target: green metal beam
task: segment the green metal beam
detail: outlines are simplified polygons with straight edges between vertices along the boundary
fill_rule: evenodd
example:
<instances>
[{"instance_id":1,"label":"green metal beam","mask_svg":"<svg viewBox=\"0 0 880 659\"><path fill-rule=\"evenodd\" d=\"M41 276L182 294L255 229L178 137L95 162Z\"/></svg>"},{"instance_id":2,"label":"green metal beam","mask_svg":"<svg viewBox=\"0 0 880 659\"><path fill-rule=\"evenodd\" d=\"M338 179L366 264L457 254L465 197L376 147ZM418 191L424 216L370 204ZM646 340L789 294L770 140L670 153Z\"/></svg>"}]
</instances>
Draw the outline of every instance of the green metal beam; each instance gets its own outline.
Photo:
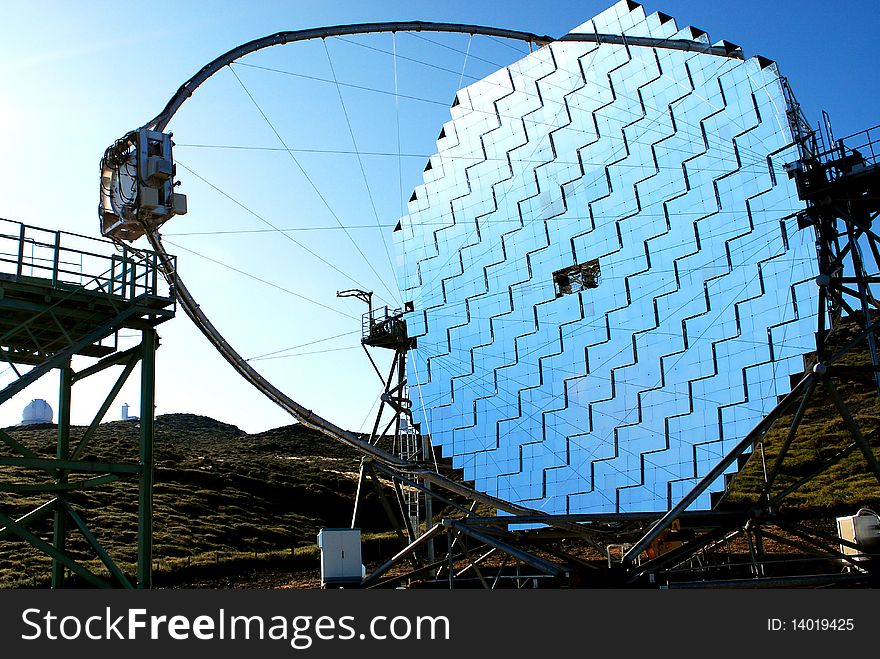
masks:
<instances>
[{"instance_id":1,"label":"green metal beam","mask_svg":"<svg viewBox=\"0 0 880 659\"><path fill-rule=\"evenodd\" d=\"M29 457L18 457L0 456L0 466L7 466L42 469L52 472L61 469L76 472L126 474L139 474L142 469L140 464L95 462L76 460L62 460L49 458Z\"/></svg>"},{"instance_id":2,"label":"green metal beam","mask_svg":"<svg viewBox=\"0 0 880 659\"><path fill-rule=\"evenodd\" d=\"M53 559L53 563L57 561L75 573L81 576L94 586L101 588L109 588L110 584L84 567L75 562L67 555L56 550L53 546L37 536L0 511L0 523L27 542Z\"/></svg>"},{"instance_id":3,"label":"green metal beam","mask_svg":"<svg viewBox=\"0 0 880 659\"><path fill-rule=\"evenodd\" d=\"M0 355L3 359L9 366L14 373L15 373L16 377L21 377L21 373L16 366L15 362L10 358L10 354L5 350L0 350Z\"/></svg>"},{"instance_id":4,"label":"green metal beam","mask_svg":"<svg viewBox=\"0 0 880 659\"><path fill-rule=\"evenodd\" d=\"M73 381L74 383L101 372L110 367L127 363L133 355L140 359L140 345L135 347L119 352L117 352L104 358L92 365L73 374Z\"/></svg>"},{"instance_id":5,"label":"green metal beam","mask_svg":"<svg viewBox=\"0 0 880 659\"><path fill-rule=\"evenodd\" d=\"M28 327L29 323L25 323L20 326L27 334L31 342L38 352L45 353L45 347L41 345L38 339Z\"/></svg>"},{"instance_id":6,"label":"green metal beam","mask_svg":"<svg viewBox=\"0 0 880 659\"><path fill-rule=\"evenodd\" d=\"M35 453L9 435L4 431L0 429L0 440L15 451L23 455L30 457L37 457Z\"/></svg>"},{"instance_id":7,"label":"green metal beam","mask_svg":"<svg viewBox=\"0 0 880 659\"><path fill-rule=\"evenodd\" d=\"M54 498L48 502L24 515L15 520L17 524L23 527L31 523L47 516L53 512L58 502L58 498ZM6 526L0 528L0 542L10 535L15 534L13 530Z\"/></svg>"},{"instance_id":8,"label":"green metal beam","mask_svg":"<svg viewBox=\"0 0 880 659\"><path fill-rule=\"evenodd\" d=\"M87 541L92 547L110 572L125 589L133 589L132 584L109 555L75 510L70 505L68 502L64 501L63 504L68 514Z\"/></svg>"},{"instance_id":9,"label":"green metal beam","mask_svg":"<svg viewBox=\"0 0 880 659\"><path fill-rule=\"evenodd\" d=\"M95 310L87 310L84 305L80 305L76 308L58 305L57 301L53 303L37 303L11 298L7 296L0 301L0 309L12 312L23 312L34 315L28 324L36 323L39 319L42 323L41 315L47 314L53 313L62 318L80 320L95 320L98 313L110 314L117 313L117 309L109 308L101 311ZM47 292L53 290L46 288Z\"/></svg>"},{"instance_id":10,"label":"green metal beam","mask_svg":"<svg viewBox=\"0 0 880 659\"><path fill-rule=\"evenodd\" d=\"M14 282L4 281L7 297L25 294L23 295L37 293L39 297L46 298L54 304L60 301L72 301L80 306L100 304L104 304L116 311L131 300L110 293L100 288L92 289L86 288L92 281L100 283L93 279L85 284L78 284L63 282L53 283L49 278L38 276L25 276Z\"/></svg>"},{"instance_id":11,"label":"green metal beam","mask_svg":"<svg viewBox=\"0 0 880 659\"><path fill-rule=\"evenodd\" d=\"M60 386L58 420L57 448L56 455L58 461L68 461L70 456L70 421L72 386L72 368L69 360L60 368ZM53 529L53 544L56 552L63 555L66 551L67 519L63 505L64 497L59 497L59 501L56 507ZM52 588L62 588L65 580L65 564L53 556L52 567ZM68 471L59 468L55 485L61 487L68 485Z\"/></svg>"},{"instance_id":12,"label":"green metal beam","mask_svg":"<svg viewBox=\"0 0 880 659\"><path fill-rule=\"evenodd\" d=\"M153 450L155 403L155 353L157 346L157 335L155 329L149 329L142 332L141 376L140 462L143 467L139 484L138 549L137 586L140 590L152 588L152 560L153 494Z\"/></svg>"},{"instance_id":13,"label":"green metal beam","mask_svg":"<svg viewBox=\"0 0 880 659\"><path fill-rule=\"evenodd\" d=\"M61 483L29 484L21 483L0 483L0 492L21 493L58 493L83 490L114 482L121 478L116 474L106 474L101 476L76 481Z\"/></svg>"},{"instance_id":14,"label":"green metal beam","mask_svg":"<svg viewBox=\"0 0 880 659\"><path fill-rule=\"evenodd\" d=\"M65 327L58 319L58 315L55 310L49 310L48 313L49 316L59 331L66 339L67 343L71 343L73 340Z\"/></svg>"},{"instance_id":15,"label":"green metal beam","mask_svg":"<svg viewBox=\"0 0 880 659\"><path fill-rule=\"evenodd\" d=\"M16 377L22 377L22 374L14 364L34 366L39 365L48 356L34 353L23 352L19 350L14 351L0 350L0 357L15 371Z\"/></svg>"},{"instance_id":16,"label":"green metal beam","mask_svg":"<svg viewBox=\"0 0 880 659\"><path fill-rule=\"evenodd\" d=\"M72 571L94 586L131 588L133 580L119 567L77 511L65 498L67 492L100 487L130 476L138 477L138 546L137 587L150 588L152 575L153 477L153 443L155 404L155 353L158 343L155 326L175 316L175 298L157 295L158 257L143 263L147 277L152 263L152 287L134 280L133 262L126 265L125 274L131 277L131 286L115 296L111 287L106 291L85 290L83 286L59 281L60 231L55 236L55 262L50 277L22 277L24 228L22 224L17 279L0 286L0 362L7 361L18 378L0 390L0 403L6 402L53 369L61 369L57 440L54 460L37 452L0 430L0 446L9 447L0 458L0 466L46 471L50 475L41 482L24 477L17 483L0 483L0 491L20 494L57 493L51 501L14 520L0 512L0 540L15 535L52 559L52 587L61 588ZM81 460L83 452L140 361L141 365L141 416L138 464ZM82 436L72 443L70 422L73 384L116 365L124 367ZM75 560L68 552L69 533L77 528L113 577L109 582ZM126 328L143 332L140 345L117 353L118 343L101 345L103 341ZM52 538L36 534L27 527L54 514ZM76 354L102 358L76 374L72 370L70 360ZM33 367L24 374L15 365L27 364ZM83 473L87 475L71 481L71 474Z\"/></svg>"},{"instance_id":17,"label":"green metal beam","mask_svg":"<svg viewBox=\"0 0 880 659\"><path fill-rule=\"evenodd\" d=\"M116 398L140 359L139 355L136 354L131 356L128 362L97 412L91 424L83 434L71 457L78 459L82 454L86 446Z\"/></svg>"},{"instance_id":18,"label":"green metal beam","mask_svg":"<svg viewBox=\"0 0 880 659\"><path fill-rule=\"evenodd\" d=\"M140 330L141 331L155 328L159 324L175 316L174 311L164 309L160 310L149 307L145 307L140 309L141 316L148 316L149 320L142 317L138 316L122 324L121 327L128 329Z\"/></svg>"},{"instance_id":19,"label":"green metal beam","mask_svg":"<svg viewBox=\"0 0 880 659\"><path fill-rule=\"evenodd\" d=\"M137 311L134 307L130 307L117 316L102 324L94 330L82 336L76 343L72 344L49 359L32 369L17 380L0 391L0 404L8 400L13 396L22 391L45 374L69 361L70 357L86 347L113 333L117 327Z\"/></svg>"}]
</instances>

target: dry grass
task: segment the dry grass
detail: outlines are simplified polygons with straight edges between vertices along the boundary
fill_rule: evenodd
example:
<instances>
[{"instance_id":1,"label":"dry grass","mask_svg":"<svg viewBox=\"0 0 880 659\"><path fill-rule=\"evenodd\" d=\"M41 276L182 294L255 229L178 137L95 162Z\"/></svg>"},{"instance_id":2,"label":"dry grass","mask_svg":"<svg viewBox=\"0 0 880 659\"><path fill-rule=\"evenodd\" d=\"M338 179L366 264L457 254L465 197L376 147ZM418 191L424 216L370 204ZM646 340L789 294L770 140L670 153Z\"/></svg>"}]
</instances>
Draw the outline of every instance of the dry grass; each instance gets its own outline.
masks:
<instances>
[{"instance_id":1,"label":"dry grass","mask_svg":"<svg viewBox=\"0 0 880 659\"><path fill-rule=\"evenodd\" d=\"M354 452L297 425L249 436L235 427L192 415L168 415L157 418L155 440L154 565L160 573L179 574L185 570L197 572L204 566L235 570L245 563L312 562L317 566L314 548L319 528L349 525L360 459ZM132 481L120 481L99 488L70 494L69 500L117 563L128 573L133 574L137 548L137 486ZM50 559L22 541L11 538L0 542L0 586L41 585L48 583ZM132 462L137 461L138 429L132 422L114 422L101 425L83 458L89 460ZM41 455L54 456L56 428L9 428L6 432ZM49 500L47 496L0 493L0 510L15 519ZM367 492L360 522L365 531L386 531L385 517L372 492ZM107 573L78 531L70 532L70 554L99 573ZM44 471L1 468L0 479L9 482L46 482ZM51 540L51 518L30 526L42 539ZM73 435L80 435L84 428L73 428Z\"/></svg>"}]
</instances>

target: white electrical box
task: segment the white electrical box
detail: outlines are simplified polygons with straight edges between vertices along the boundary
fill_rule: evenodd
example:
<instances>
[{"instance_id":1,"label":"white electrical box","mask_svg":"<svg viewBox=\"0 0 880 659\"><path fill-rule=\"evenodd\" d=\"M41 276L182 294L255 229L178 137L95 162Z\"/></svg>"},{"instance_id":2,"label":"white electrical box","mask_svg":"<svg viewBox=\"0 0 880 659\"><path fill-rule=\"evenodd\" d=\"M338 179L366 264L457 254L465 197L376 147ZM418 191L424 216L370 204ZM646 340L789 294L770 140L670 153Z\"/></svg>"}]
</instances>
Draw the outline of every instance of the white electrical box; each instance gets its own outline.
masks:
<instances>
[{"instance_id":1,"label":"white electrical box","mask_svg":"<svg viewBox=\"0 0 880 659\"><path fill-rule=\"evenodd\" d=\"M862 509L856 515L836 518L838 532L840 539L859 544L864 548L865 552L874 553L880 551L880 517L875 513L866 509ZM840 552L848 556L853 556L856 561L864 560L868 558L852 547L840 544Z\"/></svg>"},{"instance_id":2,"label":"white electrical box","mask_svg":"<svg viewBox=\"0 0 880 659\"><path fill-rule=\"evenodd\" d=\"M317 538L321 559L321 587L359 586L364 575L364 568L361 557L361 531L357 528L324 528L319 531Z\"/></svg>"},{"instance_id":3,"label":"white electrical box","mask_svg":"<svg viewBox=\"0 0 880 659\"><path fill-rule=\"evenodd\" d=\"M178 193L173 193L171 196L171 209L174 215L183 215L187 214L187 199L186 195Z\"/></svg>"}]
</instances>

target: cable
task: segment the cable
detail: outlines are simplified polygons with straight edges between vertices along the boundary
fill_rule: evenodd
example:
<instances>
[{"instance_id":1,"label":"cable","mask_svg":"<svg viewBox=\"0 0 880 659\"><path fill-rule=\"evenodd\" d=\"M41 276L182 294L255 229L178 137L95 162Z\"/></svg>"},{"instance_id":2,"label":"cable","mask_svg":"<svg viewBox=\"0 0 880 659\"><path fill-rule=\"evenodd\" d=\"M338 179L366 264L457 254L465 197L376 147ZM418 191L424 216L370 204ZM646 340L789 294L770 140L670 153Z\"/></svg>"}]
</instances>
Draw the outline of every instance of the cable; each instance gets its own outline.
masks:
<instances>
[{"instance_id":1,"label":"cable","mask_svg":"<svg viewBox=\"0 0 880 659\"><path fill-rule=\"evenodd\" d=\"M277 355L281 353L290 351L343 337L360 334L359 330L358 331L346 332L332 336L299 344L286 348L259 355L246 359L246 361L256 361Z\"/></svg>"},{"instance_id":2,"label":"cable","mask_svg":"<svg viewBox=\"0 0 880 659\"><path fill-rule=\"evenodd\" d=\"M469 161L474 163L491 162L501 162L515 164L531 164L535 165L546 164L547 160L528 160L516 158L501 158L454 155L442 153L406 153L375 151L359 151L339 149L293 148L239 145L175 143L175 148L183 148L248 151L259 152L284 152L333 155L355 155L376 157L401 158L411 158L421 160L432 158L437 158L442 161ZM554 164L561 165L580 165L591 168L603 167L606 163L578 161L567 161L554 159ZM645 168L640 164L618 163L617 166L623 169L630 168ZM724 169L701 168L701 171L709 173L724 173L730 170ZM671 166L660 166L658 170L680 171L680 164ZM758 165L766 166L766 161L757 161ZM633 144L640 144L636 140Z\"/></svg>"},{"instance_id":3,"label":"cable","mask_svg":"<svg viewBox=\"0 0 880 659\"><path fill-rule=\"evenodd\" d=\"M340 82L336 83L332 80L293 72L275 68L256 65L235 61L234 65L248 67L290 76L298 77L379 93L391 95L395 95L395 93L373 87ZM614 111L622 116L602 116L603 120L623 123L627 120L626 113L630 114L630 118L640 116L626 108L617 106ZM396 98L404 98L448 107L448 102L412 96L403 95ZM390 53L384 50L346 39L341 40L393 56L396 62L397 56L396 51ZM520 117L498 113L497 108L492 114L504 119L517 120ZM428 66L435 66L430 63L412 58L404 57L402 58ZM537 95L527 90L516 90L527 97ZM635 101L632 97L622 94L618 94L619 99ZM472 107L468 108L473 112L486 113L490 111ZM555 125L545 122L536 122L536 125L544 125L551 128ZM723 150L729 148L726 144L722 143L714 146ZM695 140L703 136L691 135L684 130L682 132ZM759 164L762 160L756 156L750 164ZM573 109L586 112L586 109L576 108L566 108L570 111ZM549 104L559 104L559 101L549 100ZM594 53L599 49L593 49L586 54L590 55ZM442 69L449 73L458 73L450 69ZM548 82L549 87L559 87Z\"/></svg>"},{"instance_id":4,"label":"cable","mask_svg":"<svg viewBox=\"0 0 880 659\"><path fill-rule=\"evenodd\" d=\"M340 226L353 246L376 277L390 295L390 299L394 300L396 296L387 285L375 269L372 263L363 252L361 248L346 229L326 198L303 167L297 158L293 154L280 134L251 93L238 76L233 67L228 67L246 94L289 155L293 162L335 220Z\"/></svg>"},{"instance_id":5,"label":"cable","mask_svg":"<svg viewBox=\"0 0 880 659\"><path fill-rule=\"evenodd\" d=\"M333 348L328 349L304 352L300 353L262 357L257 357L245 360L249 362L283 359L293 357L310 356L314 355L345 351L356 350L359 346L349 346L345 347Z\"/></svg>"},{"instance_id":6,"label":"cable","mask_svg":"<svg viewBox=\"0 0 880 659\"><path fill-rule=\"evenodd\" d=\"M363 287L359 282L330 262L306 246L289 235L288 230L284 230L280 229L265 218L225 191L179 161L174 163L179 166L200 180L214 190L271 228L272 232L279 233L299 247L359 287ZM220 232L207 232L210 234L215 234ZM193 234L194 235L203 235L198 233Z\"/></svg>"},{"instance_id":7,"label":"cable","mask_svg":"<svg viewBox=\"0 0 880 659\"><path fill-rule=\"evenodd\" d=\"M175 232L162 231L164 236L180 237L189 236L231 235L239 235L269 233L292 233L310 231L333 231L343 229L337 225L327 225L325 226L289 227L274 229L245 229ZM573 223L581 223L585 221L582 217L556 217L545 220L548 224ZM386 230L395 228L396 224L384 224L377 227L373 224L365 225L347 225L347 230L376 229ZM519 219L492 218L490 223L494 225L509 223L521 223ZM722 216L729 215L742 216L742 210L720 210L715 215ZM676 217L703 216L706 214L698 212L676 211ZM449 222L419 222L419 227L436 226L449 226ZM654 218L663 217L663 214L639 213L640 218ZM793 216L802 209L783 209L778 212ZM672 248L661 248L659 251Z\"/></svg>"},{"instance_id":8,"label":"cable","mask_svg":"<svg viewBox=\"0 0 880 659\"><path fill-rule=\"evenodd\" d=\"M301 77L305 77L325 82L333 82L328 80L282 70L263 67L236 62L236 64L272 71L279 73ZM425 66L441 70L451 74L458 74L458 72L444 67L440 67L430 62L416 58L400 56L404 59ZM351 39L347 39L339 37L338 40L385 54L392 54L396 58L396 53L390 53L384 49L361 43ZM598 52L608 55L611 51L600 49L598 45L585 54L592 55ZM730 62L724 58L718 58L720 61L717 68L724 66L731 66ZM435 104L448 105L447 103L414 97L413 100L427 100ZM362 89L384 93L391 93L386 91L368 87L360 87ZM606 117L607 120L616 121L625 121L625 119L620 119L616 117ZM623 94L619 94L619 98L630 100L636 100ZM619 112L627 112L626 108L615 108ZM472 80L476 81L480 79L471 76L467 76ZM525 95L535 95L530 92L523 91ZM548 82L549 87L558 87L558 86ZM474 111L481 112L482 110L471 108ZM665 58L669 56L669 53L664 53ZM694 140L699 136L691 135ZM506 117L516 119L516 117ZM584 54L577 59L579 60ZM723 149L725 145L721 145ZM455 49L450 49L459 52Z\"/></svg>"},{"instance_id":9,"label":"cable","mask_svg":"<svg viewBox=\"0 0 880 659\"><path fill-rule=\"evenodd\" d=\"M272 282L220 261L171 241L167 241L170 245L232 271L305 301L317 306L354 320L360 320L355 317L338 309L334 308Z\"/></svg>"},{"instance_id":10,"label":"cable","mask_svg":"<svg viewBox=\"0 0 880 659\"><path fill-rule=\"evenodd\" d=\"M358 163L362 176L364 184L377 227L381 227L381 223L360 152L359 152L357 143L347 108L337 78L330 53L325 38L322 42L337 91L343 113ZM389 265L393 271L394 265L388 248L387 241L382 241ZM397 303L400 299L394 298Z\"/></svg>"}]
</instances>

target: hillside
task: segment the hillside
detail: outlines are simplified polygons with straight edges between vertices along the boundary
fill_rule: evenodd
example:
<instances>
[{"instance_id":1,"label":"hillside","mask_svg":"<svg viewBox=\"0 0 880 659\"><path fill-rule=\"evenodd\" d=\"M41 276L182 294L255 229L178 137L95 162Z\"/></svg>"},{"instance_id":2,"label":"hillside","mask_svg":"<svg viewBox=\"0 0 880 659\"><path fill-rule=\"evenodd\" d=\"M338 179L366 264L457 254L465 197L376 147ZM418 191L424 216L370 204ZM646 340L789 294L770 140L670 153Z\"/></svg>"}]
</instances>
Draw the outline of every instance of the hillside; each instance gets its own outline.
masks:
<instances>
[{"instance_id":1,"label":"hillside","mask_svg":"<svg viewBox=\"0 0 880 659\"><path fill-rule=\"evenodd\" d=\"M350 526L360 456L350 449L302 426L292 425L253 435L209 418L186 414L159 415L155 428L154 557L160 584L164 572L203 565L216 567L235 561L263 562L298 555L297 548L311 558L304 563L317 574L317 563L313 552L317 531L324 526ZM137 490L134 483L118 482L96 490L69 495L94 533L115 559L123 564L135 561L137 530ZM0 541L0 585L45 584L50 560L19 541ZM138 430L136 421L102 423L83 458L89 460L137 462ZM57 428L53 425L7 428L5 432L44 456L54 455ZM14 519L45 502L49 497L0 494L0 508ZM359 523L365 532L386 530L387 521L371 490L367 492ZM37 473L0 468L0 479L19 482L37 478ZM73 553L93 559L76 532ZM50 522L33 526L49 538ZM78 437L86 428L74 427L73 436Z\"/></svg>"}]
</instances>

